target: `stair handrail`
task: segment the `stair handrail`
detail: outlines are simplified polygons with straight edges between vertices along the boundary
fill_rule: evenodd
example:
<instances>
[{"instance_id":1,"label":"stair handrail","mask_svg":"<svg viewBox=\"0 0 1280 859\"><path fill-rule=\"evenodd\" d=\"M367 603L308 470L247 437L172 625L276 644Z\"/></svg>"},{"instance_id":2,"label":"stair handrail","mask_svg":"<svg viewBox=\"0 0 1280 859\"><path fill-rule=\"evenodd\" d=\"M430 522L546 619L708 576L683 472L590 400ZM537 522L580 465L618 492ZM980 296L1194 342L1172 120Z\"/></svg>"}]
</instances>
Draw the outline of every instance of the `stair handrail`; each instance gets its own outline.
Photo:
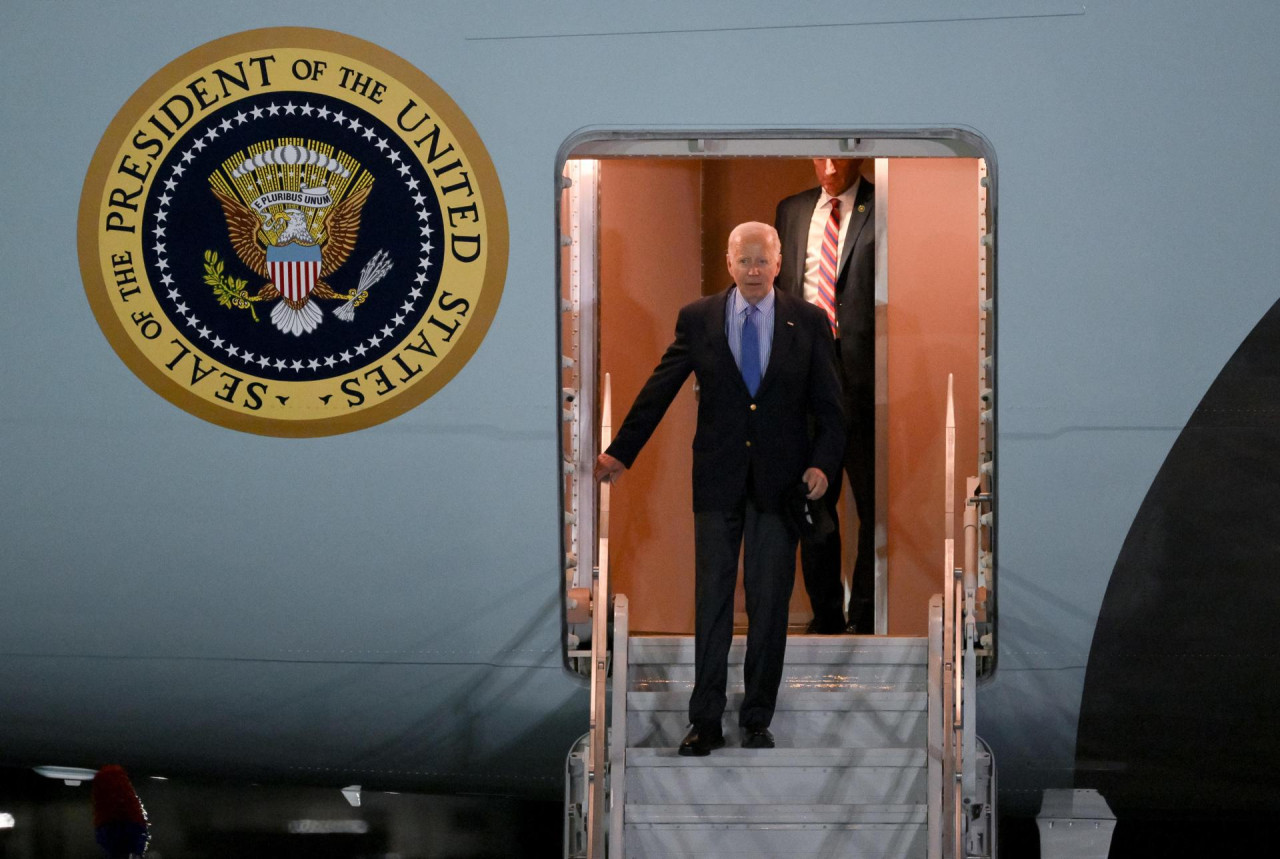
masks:
<instances>
[{"instance_id":1,"label":"stair handrail","mask_svg":"<svg viewBox=\"0 0 1280 859\"><path fill-rule=\"evenodd\" d=\"M942 593L930 600L929 629L929 704L928 813L929 829L928 852L929 859L959 859L966 856L967 812L977 792L976 681L976 606L978 510L973 503L965 503L962 566L955 566L955 433L954 376L948 375L945 435L944 504L944 573ZM967 497L975 497L979 491L977 478L966 479Z\"/></svg>"},{"instance_id":2,"label":"stair handrail","mask_svg":"<svg viewBox=\"0 0 1280 859\"><path fill-rule=\"evenodd\" d=\"M627 715L627 693L630 687L629 674L629 603L626 594L614 595L612 655L612 710L609 743L609 816L608 855L612 857L624 857L624 817L626 785Z\"/></svg>"},{"instance_id":3,"label":"stair handrail","mask_svg":"<svg viewBox=\"0 0 1280 859\"><path fill-rule=\"evenodd\" d=\"M946 765L945 733L943 726L945 707L943 700L948 683L944 670L945 614L943 593L930 597L928 623L927 763L927 859L943 859L944 786Z\"/></svg>"},{"instance_id":4,"label":"stair handrail","mask_svg":"<svg viewBox=\"0 0 1280 859\"><path fill-rule=\"evenodd\" d=\"M943 689L941 713L942 724L942 790L940 823L941 859L957 859L958 830L964 825L959 818L956 791L956 777L962 752L957 741L956 726L961 722L962 674L955 669L959 651L957 632L957 606L955 578L954 501L955 473L955 440L954 375L948 373L944 441L944 496L942 510L944 519L943 598L944 602L941 657Z\"/></svg>"},{"instance_id":5,"label":"stair handrail","mask_svg":"<svg viewBox=\"0 0 1280 859\"><path fill-rule=\"evenodd\" d=\"M966 481L966 501L964 513L964 560L959 583L962 588L962 700L962 749L967 751L962 760L962 804L967 804L977 796L978 789L977 778L976 694L977 682L976 665L977 631L976 624L979 512L976 500L980 493L980 483L978 477L968 477Z\"/></svg>"},{"instance_id":6,"label":"stair handrail","mask_svg":"<svg viewBox=\"0 0 1280 859\"><path fill-rule=\"evenodd\" d=\"M589 728L587 833L588 859L604 859L606 854L605 777L608 745L606 715L607 707L606 689L610 655L608 637L609 593L609 532L610 482L599 482L599 507L597 527L598 547L596 563L593 567L593 582L591 608L592 624ZM601 415L600 451L605 451L611 443L611 377L606 372Z\"/></svg>"}]
</instances>

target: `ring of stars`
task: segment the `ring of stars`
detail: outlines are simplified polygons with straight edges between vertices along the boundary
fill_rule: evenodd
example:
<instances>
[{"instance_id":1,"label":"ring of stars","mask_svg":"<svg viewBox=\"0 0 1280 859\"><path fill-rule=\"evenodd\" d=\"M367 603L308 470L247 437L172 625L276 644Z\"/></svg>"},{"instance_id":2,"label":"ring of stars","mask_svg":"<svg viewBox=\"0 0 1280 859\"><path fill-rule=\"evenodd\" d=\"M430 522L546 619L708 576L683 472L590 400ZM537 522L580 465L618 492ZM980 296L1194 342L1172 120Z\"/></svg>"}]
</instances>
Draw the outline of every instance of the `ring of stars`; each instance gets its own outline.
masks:
<instances>
[{"instance_id":1,"label":"ring of stars","mask_svg":"<svg viewBox=\"0 0 1280 859\"><path fill-rule=\"evenodd\" d=\"M379 136L375 127L360 122L358 118L306 103L296 104L291 100L281 105L273 101L265 107L257 105L210 125L204 134L193 139L164 183L164 192L157 198L158 206L152 231L157 268L161 273L160 282L176 312L185 322L192 340L199 338L206 342L210 351L218 351L250 368L297 372L326 370L363 356L389 338L410 318L430 279L432 240L431 213L426 210L427 199L419 190L420 183L393 143ZM420 243L418 265L408 297L396 315L378 332L355 346L327 356L288 360L254 352L214 334L181 299L181 291L170 271L165 241L166 223L173 192L189 165L203 149L227 131L267 116L282 115L312 116L344 126L373 143L403 180L412 197L419 225Z\"/></svg>"}]
</instances>

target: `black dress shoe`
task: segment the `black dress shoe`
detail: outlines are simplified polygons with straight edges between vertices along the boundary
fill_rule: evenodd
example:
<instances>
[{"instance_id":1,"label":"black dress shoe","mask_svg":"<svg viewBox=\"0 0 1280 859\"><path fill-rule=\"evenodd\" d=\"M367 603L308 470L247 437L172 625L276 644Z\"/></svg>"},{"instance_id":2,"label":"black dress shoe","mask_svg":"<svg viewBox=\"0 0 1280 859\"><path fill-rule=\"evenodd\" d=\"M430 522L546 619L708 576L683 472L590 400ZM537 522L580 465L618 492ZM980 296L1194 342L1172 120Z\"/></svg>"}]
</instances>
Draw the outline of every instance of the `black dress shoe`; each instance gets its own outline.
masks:
<instances>
[{"instance_id":1,"label":"black dress shoe","mask_svg":"<svg viewBox=\"0 0 1280 859\"><path fill-rule=\"evenodd\" d=\"M682 756L707 756L712 751L725 746L725 741L722 731L714 729L704 728L694 725L682 740L677 753Z\"/></svg>"},{"instance_id":2,"label":"black dress shoe","mask_svg":"<svg viewBox=\"0 0 1280 859\"><path fill-rule=\"evenodd\" d=\"M848 614L849 620L846 632L851 634L870 635L875 635L875 615L874 608L868 605L861 607L850 605Z\"/></svg>"},{"instance_id":3,"label":"black dress shoe","mask_svg":"<svg viewBox=\"0 0 1280 859\"><path fill-rule=\"evenodd\" d=\"M743 728L742 748L758 749L775 748L775 742L771 732L766 728Z\"/></svg>"},{"instance_id":4,"label":"black dress shoe","mask_svg":"<svg viewBox=\"0 0 1280 859\"><path fill-rule=\"evenodd\" d=\"M842 622L829 623L821 623L816 619L810 621L805 630L805 634L811 635L816 634L822 634L826 635L843 633L846 630Z\"/></svg>"}]
</instances>

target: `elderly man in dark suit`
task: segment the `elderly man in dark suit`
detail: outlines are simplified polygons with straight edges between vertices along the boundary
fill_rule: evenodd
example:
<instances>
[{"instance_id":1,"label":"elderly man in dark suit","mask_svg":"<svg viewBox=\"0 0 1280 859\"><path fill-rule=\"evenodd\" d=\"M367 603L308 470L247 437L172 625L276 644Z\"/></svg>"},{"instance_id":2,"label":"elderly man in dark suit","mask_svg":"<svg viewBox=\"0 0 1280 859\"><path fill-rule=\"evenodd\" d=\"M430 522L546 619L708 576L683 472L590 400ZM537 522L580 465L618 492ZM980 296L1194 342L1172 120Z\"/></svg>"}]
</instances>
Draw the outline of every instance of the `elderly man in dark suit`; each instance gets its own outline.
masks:
<instances>
[{"instance_id":1,"label":"elderly man in dark suit","mask_svg":"<svg viewBox=\"0 0 1280 859\"><path fill-rule=\"evenodd\" d=\"M801 544L803 576L815 618L807 631L817 633L874 633L875 572L874 567L874 429L875 353L874 286L875 244L874 187L859 176L863 159L813 159L820 186L784 199L777 207L775 224L780 236L783 261L777 282L779 292L802 298L824 310L836 342L849 440L843 461L859 518L857 549L846 623L843 585L841 581L841 541L836 506L841 490L841 476L838 471L824 498L836 527L826 538Z\"/></svg>"},{"instance_id":2,"label":"elderly man in dark suit","mask_svg":"<svg viewBox=\"0 0 1280 859\"><path fill-rule=\"evenodd\" d=\"M596 478L611 481L633 462L691 372L700 382L697 427L693 443L693 493L696 594L695 685L689 704L690 730L678 749L681 755L705 755L724 744L721 721L726 704L727 658L732 638L733 600L740 548L742 552L748 626L744 698L739 718L745 748L771 748L775 743L769 730L782 673L797 538L783 511L787 495L798 490L812 500L821 498L840 466L845 436L830 328L822 312L803 300L772 289L780 264L778 236L770 225L752 222L737 226L730 235L726 260L735 285L683 307L677 317L675 338L633 404L610 447L596 460Z\"/></svg>"}]
</instances>

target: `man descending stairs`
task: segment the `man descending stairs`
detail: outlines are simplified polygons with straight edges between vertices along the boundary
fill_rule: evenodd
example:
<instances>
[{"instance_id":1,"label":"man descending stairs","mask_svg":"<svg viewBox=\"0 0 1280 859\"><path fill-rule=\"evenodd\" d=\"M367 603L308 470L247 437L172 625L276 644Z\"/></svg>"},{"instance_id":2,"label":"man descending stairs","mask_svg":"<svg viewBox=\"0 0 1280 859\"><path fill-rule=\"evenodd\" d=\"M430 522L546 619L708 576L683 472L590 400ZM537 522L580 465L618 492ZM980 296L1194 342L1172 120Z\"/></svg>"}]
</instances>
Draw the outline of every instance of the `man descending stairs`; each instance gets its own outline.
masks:
<instances>
[{"instance_id":1,"label":"man descending stairs","mask_svg":"<svg viewBox=\"0 0 1280 859\"><path fill-rule=\"evenodd\" d=\"M661 636L630 639L624 826L625 856L637 859L701 857L925 857L927 849L927 641L920 637L792 636L788 641L784 674L771 729L777 747L769 749L743 748L736 720L743 695L744 636L735 636L729 659L728 707L723 720L727 745L703 757L681 756L676 751L687 729L687 706L693 683L693 637Z\"/></svg>"}]
</instances>

